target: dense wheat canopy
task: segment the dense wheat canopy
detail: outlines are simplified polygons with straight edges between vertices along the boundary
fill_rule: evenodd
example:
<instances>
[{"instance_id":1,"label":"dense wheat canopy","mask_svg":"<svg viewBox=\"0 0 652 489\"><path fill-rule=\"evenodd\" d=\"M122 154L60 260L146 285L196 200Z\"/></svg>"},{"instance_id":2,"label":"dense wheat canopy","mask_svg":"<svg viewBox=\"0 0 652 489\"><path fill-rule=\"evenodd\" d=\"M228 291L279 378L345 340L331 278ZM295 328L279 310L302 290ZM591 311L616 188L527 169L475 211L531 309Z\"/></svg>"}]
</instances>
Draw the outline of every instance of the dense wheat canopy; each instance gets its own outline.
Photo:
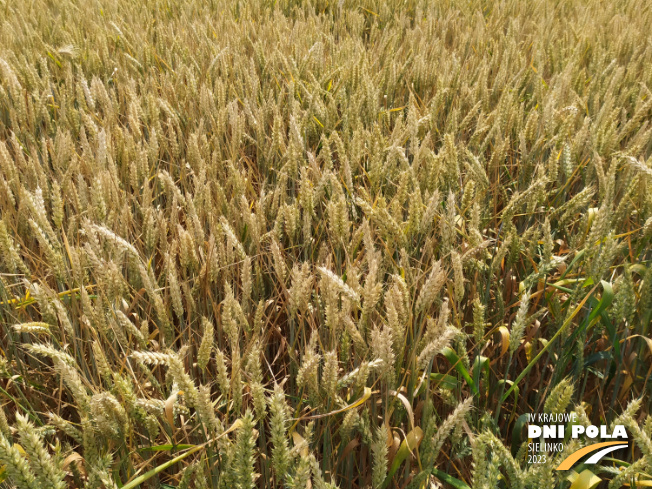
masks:
<instances>
[{"instance_id":1,"label":"dense wheat canopy","mask_svg":"<svg viewBox=\"0 0 652 489\"><path fill-rule=\"evenodd\" d=\"M568 472L553 470L563 458L592 440L574 440L541 464L529 464L524 414L574 412L582 424L625 424L631 448L613 454L622 461L583 466L614 489L652 474L651 360L652 276L652 7L644 0L425 1L411 0L235 0L0 0L0 466L6 487L29 488L414 488L569 488Z\"/></svg>"}]
</instances>

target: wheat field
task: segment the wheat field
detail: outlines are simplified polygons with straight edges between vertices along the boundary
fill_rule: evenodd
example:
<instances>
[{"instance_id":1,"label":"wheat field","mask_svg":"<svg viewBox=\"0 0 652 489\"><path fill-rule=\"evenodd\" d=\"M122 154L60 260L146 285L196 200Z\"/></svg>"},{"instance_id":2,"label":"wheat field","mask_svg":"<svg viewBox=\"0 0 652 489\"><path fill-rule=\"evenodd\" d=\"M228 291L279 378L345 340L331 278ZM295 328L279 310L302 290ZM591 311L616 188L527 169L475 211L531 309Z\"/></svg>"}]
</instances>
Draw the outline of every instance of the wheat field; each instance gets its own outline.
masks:
<instances>
[{"instance_id":1,"label":"wheat field","mask_svg":"<svg viewBox=\"0 0 652 489\"><path fill-rule=\"evenodd\" d=\"M443 0L273 0L0 0L0 479L3 487L22 489L178 488L575 489L652 486L652 381L652 6L645 1L551 0ZM542 463L529 463L526 413L573 414L580 425L625 425L630 446L595 465L581 463L569 471L555 471L560 461L592 440L572 440Z\"/></svg>"}]
</instances>

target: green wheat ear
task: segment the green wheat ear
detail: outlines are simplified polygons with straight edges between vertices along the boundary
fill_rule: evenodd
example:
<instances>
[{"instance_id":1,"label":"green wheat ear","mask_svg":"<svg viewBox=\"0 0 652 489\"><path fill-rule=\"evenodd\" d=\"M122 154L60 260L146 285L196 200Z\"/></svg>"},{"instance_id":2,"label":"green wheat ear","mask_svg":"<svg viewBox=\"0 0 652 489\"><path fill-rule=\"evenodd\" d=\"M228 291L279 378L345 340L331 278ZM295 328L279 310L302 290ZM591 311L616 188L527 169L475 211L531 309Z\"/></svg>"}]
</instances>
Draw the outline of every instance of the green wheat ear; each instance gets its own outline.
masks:
<instances>
[{"instance_id":1,"label":"green wheat ear","mask_svg":"<svg viewBox=\"0 0 652 489\"><path fill-rule=\"evenodd\" d=\"M27 460L21 451L13 444L2 435L0 438L0 459L6 468L7 474L10 479L22 489L35 489L40 487L36 480L36 477L29 465Z\"/></svg>"},{"instance_id":2,"label":"green wheat ear","mask_svg":"<svg viewBox=\"0 0 652 489\"><path fill-rule=\"evenodd\" d=\"M574 388L569 378L566 378L554 387L548 396L544 405L544 412L552 414L559 414L565 412L570 402L574 392Z\"/></svg>"}]
</instances>

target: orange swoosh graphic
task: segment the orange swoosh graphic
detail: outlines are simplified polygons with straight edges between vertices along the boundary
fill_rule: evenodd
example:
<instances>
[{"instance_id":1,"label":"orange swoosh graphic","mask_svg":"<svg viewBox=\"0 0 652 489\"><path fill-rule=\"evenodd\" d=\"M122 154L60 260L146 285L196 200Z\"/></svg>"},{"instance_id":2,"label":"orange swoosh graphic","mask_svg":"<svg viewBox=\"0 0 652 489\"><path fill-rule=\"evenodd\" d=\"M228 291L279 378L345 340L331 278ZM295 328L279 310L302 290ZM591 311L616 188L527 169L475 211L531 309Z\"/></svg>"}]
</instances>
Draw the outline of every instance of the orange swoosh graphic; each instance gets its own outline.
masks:
<instances>
[{"instance_id":1,"label":"orange swoosh graphic","mask_svg":"<svg viewBox=\"0 0 652 489\"><path fill-rule=\"evenodd\" d=\"M601 448L614 445L622 444L626 443L623 441L617 441L613 442L606 442L594 444L590 445L579 450L575 452L566 458L555 470L567 470L571 468L576 462L584 456Z\"/></svg>"}]
</instances>

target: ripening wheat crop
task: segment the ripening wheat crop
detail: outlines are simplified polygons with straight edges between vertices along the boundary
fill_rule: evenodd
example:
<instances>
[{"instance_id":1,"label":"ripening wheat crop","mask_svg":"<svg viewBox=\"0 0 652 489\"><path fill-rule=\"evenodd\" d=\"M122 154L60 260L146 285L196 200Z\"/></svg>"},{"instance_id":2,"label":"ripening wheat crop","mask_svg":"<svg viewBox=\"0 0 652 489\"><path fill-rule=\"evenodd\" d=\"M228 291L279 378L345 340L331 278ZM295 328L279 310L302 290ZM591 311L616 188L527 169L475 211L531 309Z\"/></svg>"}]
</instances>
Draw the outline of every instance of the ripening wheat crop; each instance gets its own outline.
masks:
<instances>
[{"instance_id":1,"label":"ripening wheat crop","mask_svg":"<svg viewBox=\"0 0 652 489\"><path fill-rule=\"evenodd\" d=\"M651 483L652 465L652 157L652 7L644 0L498 0L306 0L0 0L0 480L17 489L249 488L566 488L582 489ZM529 464L524 415L532 412L575 413L582 425L622 423L630 435L630 447L595 465L555 472L560 460L590 440L574 440L542 464Z\"/></svg>"}]
</instances>

